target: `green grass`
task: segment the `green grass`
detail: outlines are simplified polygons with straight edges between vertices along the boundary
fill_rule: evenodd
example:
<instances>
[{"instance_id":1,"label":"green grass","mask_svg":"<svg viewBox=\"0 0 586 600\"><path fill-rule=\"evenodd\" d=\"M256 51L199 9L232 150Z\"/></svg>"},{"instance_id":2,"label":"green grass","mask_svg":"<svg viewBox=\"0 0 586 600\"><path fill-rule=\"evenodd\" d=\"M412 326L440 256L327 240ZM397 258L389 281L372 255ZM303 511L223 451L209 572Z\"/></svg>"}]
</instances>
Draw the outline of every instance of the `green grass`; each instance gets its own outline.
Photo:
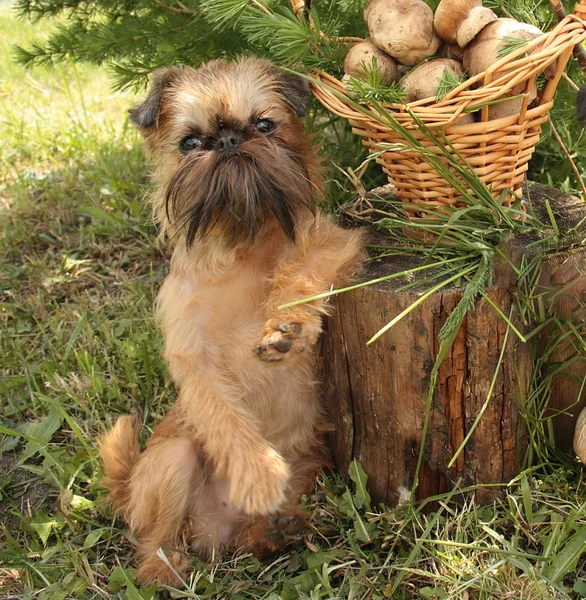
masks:
<instances>
[{"instance_id":1,"label":"green grass","mask_svg":"<svg viewBox=\"0 0 586 600\"><path fill-rule=\"evenodd\" d=\"M71 598L154 598L162 592L138 587L134 579L132 536L104 505L95 439L119 414L140 409L147 427L154 426L176 394L160 357L161 339L152 318L157 288L165 275L168 250L158 244L144 199L148 190L147 173L137 134L129 127L124 113L134 98L128 94L111 94L107 74L97 68L64 66L51 71L26 71L11 62L11 44L43 33L43 25L33 28L15 20L5 8L0 11L0 526L0 598L37 598L44 600ZM543 600L586 597L586 568L581 556L586 545L586 497L576 464L568 459L566 468L557 468L548 475L529 470L510 484L501 502L479 507L455 489L429 504L415 505L407 501L391 511L372 506L363 490L364 476L355 464L351 473L358 491L352 494L338 476L323 478L316 495L306 501L313 514L311 534L293 549L262 563L249 556L225 556L208 565L194 558L185 590L171 590L173 597L259 599L507 598Z\"/></svg>"}]
</instances>

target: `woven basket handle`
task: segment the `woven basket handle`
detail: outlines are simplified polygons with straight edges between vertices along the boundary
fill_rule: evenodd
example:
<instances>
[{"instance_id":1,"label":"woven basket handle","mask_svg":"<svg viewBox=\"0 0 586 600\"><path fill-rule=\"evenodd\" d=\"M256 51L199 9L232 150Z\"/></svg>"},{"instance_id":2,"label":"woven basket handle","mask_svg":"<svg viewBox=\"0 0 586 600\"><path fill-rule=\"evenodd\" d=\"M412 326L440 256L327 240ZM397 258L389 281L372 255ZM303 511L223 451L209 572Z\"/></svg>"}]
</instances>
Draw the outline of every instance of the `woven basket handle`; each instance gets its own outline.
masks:
<instances>
[{"instance_id":1,"label":"woven basket handle","mask_svg":"<svg viewBox=\"0 0 586 600\"><path fill-rule=\"evenodd\" d=\"M586 1L584 1L580 0L580 1L576 3L574 10L574 14L580 18L582 19L586 18Z\"/></svg>"},{"instance_id":2,"label":"woven basket handle","mask_svg":"<svg viewBox=\"0 0 586 600\"><path fill-rule=\"evenodd\" d=\"M586 52L580 43L573 49L573 54L583 71L586 71ZM559 22L566 18L566 14L561 0L550 0L550 4ZM586 0L578 0L575 6L574 11L572 14L583 21L586 17Z\"/></svg>"}]
</instances>

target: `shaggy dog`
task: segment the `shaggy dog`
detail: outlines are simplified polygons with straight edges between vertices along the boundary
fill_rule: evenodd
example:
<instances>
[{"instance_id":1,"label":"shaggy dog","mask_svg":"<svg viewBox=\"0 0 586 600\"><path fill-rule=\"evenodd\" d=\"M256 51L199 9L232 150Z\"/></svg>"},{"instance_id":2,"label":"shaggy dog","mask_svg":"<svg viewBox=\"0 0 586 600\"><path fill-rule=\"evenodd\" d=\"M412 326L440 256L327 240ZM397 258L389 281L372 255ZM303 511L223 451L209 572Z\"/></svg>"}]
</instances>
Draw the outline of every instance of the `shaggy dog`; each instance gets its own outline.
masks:
<instances>
[{"instance_id":1,"label":"shaggy dog","mask_svg":"<svg viewBox=\"0 0 586 600\"><path fill-rule=\"evenodd\" d=\"M146 149L154 164L157 190L154 196L155 214L175 244L169 274L160 290L158 315L164 338L165 356L179 393L177 402L157 426L144 452L138 450L139 422L128 415L120 418L99 444L112 503L138 537L141 564L138 573L142 582L177 583L176 575L156 553L161 546L174 570L183 575L188 565L186 549L205 555L222 546L234 546L262 556L299 537L306 521L298 499L311 491L327 456L320 439L321 418L314 377L315 350L327 305L323 299L282 309L278 308L350 281L363 256L360 232L343 230L316 209L315 198L321 191L316 154L299 118L305 114L311 96L304 79L277 71L270 63L254 58L235 62L213 61L200 68L169 68L155 72L148 96L129 113L144 137Z\"/></svg>"}]
</instances>

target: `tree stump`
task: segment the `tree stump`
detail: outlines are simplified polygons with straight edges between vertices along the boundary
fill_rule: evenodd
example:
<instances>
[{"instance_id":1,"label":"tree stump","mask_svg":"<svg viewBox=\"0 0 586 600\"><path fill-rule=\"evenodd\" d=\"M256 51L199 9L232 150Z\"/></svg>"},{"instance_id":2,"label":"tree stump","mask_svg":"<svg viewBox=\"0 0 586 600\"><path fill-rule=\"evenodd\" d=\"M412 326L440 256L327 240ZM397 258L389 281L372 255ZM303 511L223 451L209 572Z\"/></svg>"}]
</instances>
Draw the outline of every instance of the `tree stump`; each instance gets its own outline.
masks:
<instances>
[{"instance_id":1,"label":"tree stump","mask_svg":"<svg viewBox=\"0 0 586 600\"><path fill-rule=\"evenodd\" d=\"M335 466L345 474L352 459L359 459L368 474L370 491L375 501L394 505L404 490L412 487L422 437L431 372L439 347L437 333L462 296L463 288L445 288L432 296L370 346L365 342L384 325L419 297L422 289L396 290L407 282L392 280L343 294L332 299L336 309L327 324L322 346L323 396L327 414L334 427L330 439ZM458 480L461 486L507 482L518 473L527 445L525 429L520 408L526 398L533 365L531 344L519 344L513 332L509 333L503 359L499 362L507 325L486 300L481 299L467 316L448 355L441 366L433 399L418 488L418 498L424 498L450 490ZM541 286L563 286L583 264L585 249L558 251L543 255ZM537 213L545 209L545 198L549 196L560 227L571 229L585 213L583 206L549 188L535 184L531 188L531 199ZM497 267L493 284L487 294L505 315L515 302L516 275L504 262ZM380 262L372 262L363 276L364 281L417 266L416 259L393 258ZM586 277L579 277L572 287L571 299L561 293L553 301L560 305L560 313L576 311L576 302L586 299ZM565 408L576 401L576 377L557 385L550 405L556 409ZM465 438L488 398L491 383L494 388L475 431L451 468L447 466ZM526 248L524 240L513 240L507 248L516 263L522 254L534 252ZM560 416L556 422L565 441L571 440L572 423L569 416ZM478 501L492 500L496 488L488 487L476 491ZM513 310L515 325L523 331L517 312ZM384 187L375 191L379 196L388 193Z\"/></svg>"}]
</instances>

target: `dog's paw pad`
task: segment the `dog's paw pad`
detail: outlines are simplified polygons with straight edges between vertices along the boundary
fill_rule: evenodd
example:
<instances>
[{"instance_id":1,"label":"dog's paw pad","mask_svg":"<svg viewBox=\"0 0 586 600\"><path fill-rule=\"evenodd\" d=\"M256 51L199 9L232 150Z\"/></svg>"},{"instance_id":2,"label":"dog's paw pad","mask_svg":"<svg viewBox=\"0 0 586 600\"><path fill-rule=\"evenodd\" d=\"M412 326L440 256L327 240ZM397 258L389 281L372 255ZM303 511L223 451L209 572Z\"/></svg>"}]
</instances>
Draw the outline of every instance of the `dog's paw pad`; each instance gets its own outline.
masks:
<instances>
[{"instance_id":1,"label":"dog's paw pad","mask_svg":"<svg viewBox=\"0 0 586 600\"><path fill-rule=\"evenodd\" d=\"M275 530L281 532L281 535L288 537L296 537L302 532L305 527L305 521L299 514L284 514L276 513L273 517L273 522L276 528Z\"/></svg>"},{"instance_id":2,"label":"dog's paw pad","mask_svg":"<svg viewBox=\"0 0 586 600\"><path fill-rule=\"evenodd\" d=\"M276 328L282 333L291 335L295 335L297 336L301 334L303 329L300 323L280 323Z\"/></svg>"},{"instance_id":3,"label":"dog's paw pad","mask_svg":"<svg viewBox=\"0 0 586 600\"><path fill-rule=\"evenodd\" d=\"M293 351L294 354L303 353L310 341L309 336L305 334L304 328L300 323L294 322L281 322L279 323L268 323L263 330L264 335L262 337L256 348L257 355L263 360L270 362L280 361Z\"/></svg>"},{"instance_id":4,"label":"dog's paw pad","mask_svg":"<svg viewBox=\"0 0 586 600\"><path fill-rule=\"evenodd\" d=\"M295 513L289 514L283 514L278 512L273 515L268 524L267 529L267 537L279 547L296 540L300 538L306 527L306 519L300 514Z\"/></svg>"},{"instance_id":5,"label":"dog's paw pad","mask_svg":"<svg viewBox=\"0 0 586 600\"><path fill-rule=\"evenodd\" d=\"M286 338L281 338L273 343L273 347L278 351L282 353L289 352L291 349L293 344L293 340Z\"/></svg>"}]
</instances>

